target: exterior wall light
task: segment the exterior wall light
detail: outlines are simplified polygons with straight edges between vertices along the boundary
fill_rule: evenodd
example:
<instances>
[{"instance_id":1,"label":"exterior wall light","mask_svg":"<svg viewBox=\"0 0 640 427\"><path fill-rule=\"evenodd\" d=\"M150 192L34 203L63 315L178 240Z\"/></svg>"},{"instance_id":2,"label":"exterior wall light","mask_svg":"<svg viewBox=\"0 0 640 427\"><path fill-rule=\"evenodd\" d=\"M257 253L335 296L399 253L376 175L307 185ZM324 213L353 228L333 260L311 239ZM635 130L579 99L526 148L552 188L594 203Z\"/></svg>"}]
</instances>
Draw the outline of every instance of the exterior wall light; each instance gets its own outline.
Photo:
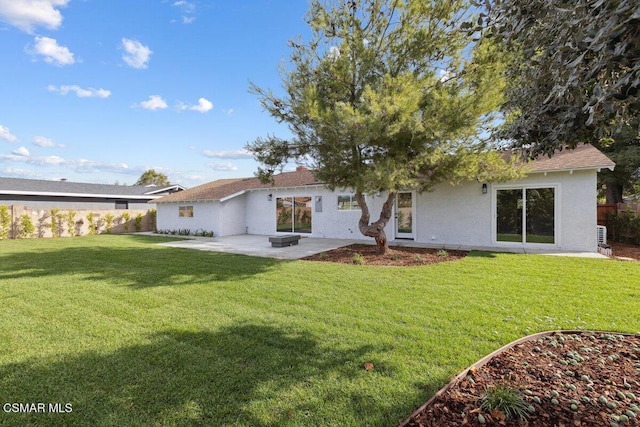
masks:
<instances>
[{"instance_id":1,"label":"exterior wall light","mask_svg":"<svg viewBox=\"0 0 640 427\"><path fill-rule=\"evenodd\" d=\"M273 197L273 196L272 194L268 194L268 201L272 201Z\"/></svg>"},{"instance_id":2,"label":"exterior wall light","mask_svg":"<svg viewBox=\"0 0 640 427\"><path fill-rule=\"evenodd\" d=\"M482 194L487 194L488 190L488 188L487 183L483 183L482 186Z\"/></svg>"}]
</instances>

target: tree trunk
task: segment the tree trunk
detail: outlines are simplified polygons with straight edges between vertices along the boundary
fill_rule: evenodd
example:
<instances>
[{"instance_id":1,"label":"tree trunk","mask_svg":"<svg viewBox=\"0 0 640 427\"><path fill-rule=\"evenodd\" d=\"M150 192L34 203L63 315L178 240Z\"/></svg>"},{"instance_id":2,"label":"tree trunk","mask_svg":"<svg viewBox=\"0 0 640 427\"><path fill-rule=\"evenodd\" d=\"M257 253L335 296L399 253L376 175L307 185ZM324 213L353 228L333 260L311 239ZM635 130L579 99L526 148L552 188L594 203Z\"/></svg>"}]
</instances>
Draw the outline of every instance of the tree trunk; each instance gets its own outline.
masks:
<instances>
[{"instance_id":1,"label":"tree trunk","mask_svg":"<svg viewBox=\"0 0 640 427\"><path fill-rule=\"evenodd\" d=\"M387 246L387 237L384 228L388 223L391 217L393 205L397 194L394 192L389 193L387 199L383 205L379 219L373 223L369 224L370 218L370 213L367 205L365 201L364 194L358 190L355 195L361 210L361 217L359 221L359 230L363 235L374 238L376 242L377 252L378 255L382 255L386 252Z\"/></svg>"},{"instance_id":2,"label":"tree trunk","mask_svg":"<svg viewBox=\"0 0 640 427\"><path fill-rule=\"evenodd\" d=\"M606 204L615 204L623 202L623 185L616 182L607 182L606 185Z\"/></svg>"}]
</instances>

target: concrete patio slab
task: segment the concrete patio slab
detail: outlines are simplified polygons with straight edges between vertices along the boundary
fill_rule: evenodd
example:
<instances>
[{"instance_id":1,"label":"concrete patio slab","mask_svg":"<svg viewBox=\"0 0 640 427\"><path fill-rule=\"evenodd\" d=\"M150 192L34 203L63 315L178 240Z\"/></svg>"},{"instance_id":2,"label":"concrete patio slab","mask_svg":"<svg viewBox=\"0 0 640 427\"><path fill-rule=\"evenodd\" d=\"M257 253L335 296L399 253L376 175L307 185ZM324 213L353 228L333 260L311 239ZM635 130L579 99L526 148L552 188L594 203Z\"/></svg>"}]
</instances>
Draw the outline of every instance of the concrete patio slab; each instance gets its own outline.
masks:
<instances>
[{"instance_id":1,"label":"concrete patio slab","mask_svg":"<svg viewBox=\"0 0 640 427\"><path fill-rule=\"evenodd\" d=\"M302 237L297 245L279 248L272 247L268 235L253 235L247 234L212 238L200 237L190 238L173 242L161 243L160 245L165 246L219 252L223 252L280 259L299 259L319 253L356 243L357 241L351 240Z\"/></svg>"},{"instance_id":2,"label":"concrete patio slab","mask_svg":"<svg viewBox=\"0 0 640 427\"><path fill-rule=\"evenodd\" d=\"M270 245L268 235L253 235L248 234L210 238L202 237L191 237L160 244L166 246L199 250L230 253L289 260L299 259L319 253L353 244L373 244L373 240L354 240L302 237L297 245L279 248L275 248ZM582 257L608 259L605 255L599 253L579 252L560 252L540 250L529 250L517 249L509 250L487 247L445 246L444 249L451 250L462 250L466 251L477 250L492 252L507 252L576 257ZM395 240L389 242L389 246L403 246L442 249L443 245L432 245L405 240Z\"/></svg>"}]
</instances>

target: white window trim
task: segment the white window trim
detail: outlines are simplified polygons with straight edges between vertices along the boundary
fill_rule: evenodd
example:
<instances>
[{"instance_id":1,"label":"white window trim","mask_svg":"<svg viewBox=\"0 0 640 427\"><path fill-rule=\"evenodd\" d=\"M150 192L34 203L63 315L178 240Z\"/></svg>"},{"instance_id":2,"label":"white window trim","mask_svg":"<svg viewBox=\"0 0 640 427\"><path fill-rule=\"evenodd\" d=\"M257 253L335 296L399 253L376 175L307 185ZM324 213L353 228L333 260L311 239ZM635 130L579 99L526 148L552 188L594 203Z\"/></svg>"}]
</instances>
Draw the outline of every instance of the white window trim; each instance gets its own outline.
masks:
<instances>
[{"instance_id":1,"label":"white window trim","mask_svg":"<svg viewBox=\"0 0 640 427\"><path fill-rule=\"evenodd\" d=\"M492 185L491 198L491 241L494 246L515 247L539 249L557 249L561 247L561 195L561 184L557 182L552 183L536 183L499 185ZM526 200L524 200L523 213L523 242L509 242L497 240L497 192L500 190L517 190L540 189L543 188L554 188L554 244L524 242L526 225Z\"/></svg>"},{"instance_id":2,"label":"white window trim","mask_svg":"<svg viewBox=\"0 0 640 427\"><path fill-rule=\"evenodd\" d=\"M342 197L350 197L350 206L353 206L353 202L357 204L357 202L355 194L351 193L343 193L341 194L337 194L336 197L336 210L339 212L361 212L361 209L358 204L358 208L342 209L340 209L340 205L339 198Z\"/></svg>"}]
</instances>

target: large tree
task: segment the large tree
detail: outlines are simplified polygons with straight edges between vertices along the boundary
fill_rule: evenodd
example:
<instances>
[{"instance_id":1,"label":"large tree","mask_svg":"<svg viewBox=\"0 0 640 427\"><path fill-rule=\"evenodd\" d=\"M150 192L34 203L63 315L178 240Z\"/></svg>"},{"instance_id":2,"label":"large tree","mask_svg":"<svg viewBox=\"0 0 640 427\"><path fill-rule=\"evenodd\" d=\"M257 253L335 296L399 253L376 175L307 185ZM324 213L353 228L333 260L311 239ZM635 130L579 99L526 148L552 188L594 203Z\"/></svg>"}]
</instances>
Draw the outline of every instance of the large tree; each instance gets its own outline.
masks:
<instances>
[{"instance_id":1,"label":"large tree","mask_svg":"<svg viewBox=\"0 0 640 427\"><path fill-rule=\"evenodd\" d=\"M620 127L616 126L618 130L609 137L600 139L595 145L616 163L614 171L604 170L598 174L598 181L600 188L604 187L604 193L607 204L614 204L623 202L623 195L637 195L637 187L640 182L640 115L634 119L630 120L628 125Z\"/></svg>"},{"instance_id":2,"label":"large tree","mask_svg":"<svg viewBox=\"0 0 640 427\"><path fill-rule=\"evenodd\" d=\"M501 137L509 139L529 150L532 155L543 153L552 155L555 149L565 146L572 147L583 142L595 142L622 132L629 127L640 112L640 3L636 0L488 0L477 3L489 14L480 17L478 21L485 37L490 37L508 51L512 59L507 71L509 85L504 110L507 114L507 122Z\"/></svg>"},{"instance_id":3,"label":"large tree","mask_svg":"<svg viewBox=\"0 0 640 427\"><path fill-rule=\"evenodd\" d=\"M169 179L165 174L157 172L153 169L149 169L142 174L138 180L134 185L150 185L165 186L170 185Z\"/></svg>"},{"instance_id":4,"label":"large tree","mask_svg":"<svg viewBox=\"0 0 640 427\"><path fill-rule=\"evenodd\" d=\"M257 175L267 181L289 161L305 164L314 169L316 177L331 189L353 189L362 213L358 225L362 234L375 238L379 253L385 252L387 241L384 228L390 219L396 192L403 189L429 190L442 181L457 183L466 180L487 181L514 177L514 168L477 136L494 119L490 113L499 105L503 88L495 49L488 41L473 48L467 34L457 26L469 6L462 0L339 0L324 2L313 0L306 18L313 34L309 41L291 40L290 69L281 69L284 93L280 95L253 85L251 90L258 95L263 106L277 121L287 123L292 134L289 140L270 135L246 145L261 164ZM379 217L373 223L365 194L384 193L386 198Z\"/></svg>"}]
</instances>

